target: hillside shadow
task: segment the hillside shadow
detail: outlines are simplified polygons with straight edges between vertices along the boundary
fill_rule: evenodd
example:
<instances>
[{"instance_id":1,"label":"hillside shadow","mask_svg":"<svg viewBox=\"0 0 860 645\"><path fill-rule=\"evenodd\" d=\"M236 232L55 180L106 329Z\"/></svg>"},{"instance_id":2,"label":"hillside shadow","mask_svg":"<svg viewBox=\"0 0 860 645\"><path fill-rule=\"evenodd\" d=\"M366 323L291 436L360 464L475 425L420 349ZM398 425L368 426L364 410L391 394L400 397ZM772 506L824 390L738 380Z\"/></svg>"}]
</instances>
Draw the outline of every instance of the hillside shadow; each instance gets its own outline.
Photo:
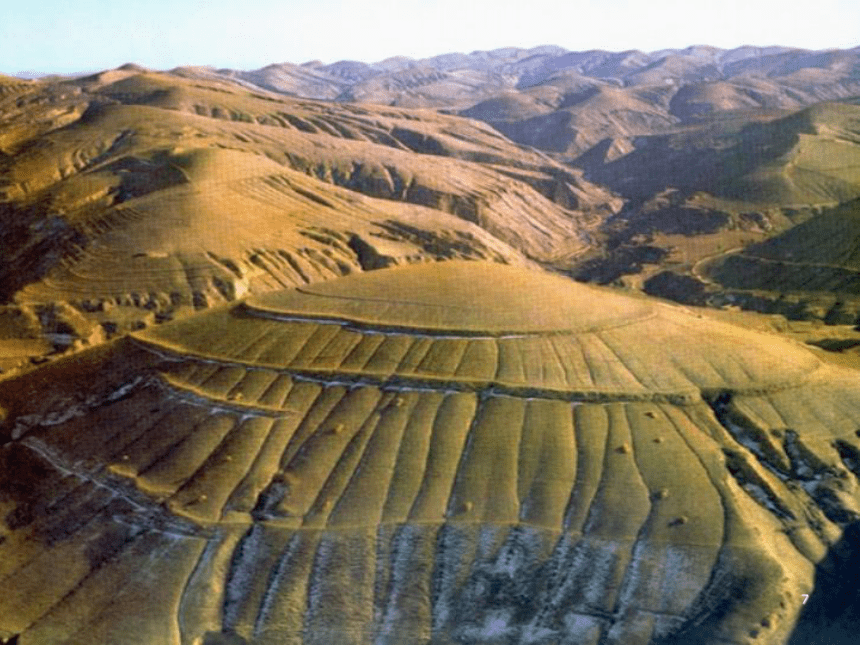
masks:
<instances>
[{"instance_id":1,"label":"hillside shadow","mask_svg":"<svg viewBox=\"0 0 860 645\"><path fill-rule=\"evenodd\" d=\"M816 134L809 111L805 110L785 117L763 122L751 119L746 123L731 125L719 120L704 123L688 131L637 137L634 142L635 150L607 164L588 168L585 178L609 187L629 199L646 200L670 188L676 188L685 193L703 190L719 196L747 201L761 198L750 191L766 191L763 180L741 181L744 177L774 163L783 166L786 162L780 160L796 146L801 134Z\"/></svg>"},{"instance_id":2,"label":"hillside shadow","mask_svg":"<svg viewBox=\"0 0 860 645\"><path fill-rule=\"evenodd\" d=\"M856 645L860 639L860 587L857 582L860 577L860 522L855 522L846 528L842 537L830 550L825 558L816 567L814 588L802 610L796 626L787 645Z\"/></svg>"}]
</instances>

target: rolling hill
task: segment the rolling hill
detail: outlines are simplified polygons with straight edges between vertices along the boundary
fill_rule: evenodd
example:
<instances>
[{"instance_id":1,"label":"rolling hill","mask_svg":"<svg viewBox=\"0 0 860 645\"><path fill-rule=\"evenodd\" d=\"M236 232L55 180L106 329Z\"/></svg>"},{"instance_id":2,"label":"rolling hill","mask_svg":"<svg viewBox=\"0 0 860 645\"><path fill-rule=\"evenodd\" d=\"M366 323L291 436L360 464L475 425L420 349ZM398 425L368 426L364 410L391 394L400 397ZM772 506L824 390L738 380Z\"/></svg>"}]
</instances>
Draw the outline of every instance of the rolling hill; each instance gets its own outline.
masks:
<instances>
[{"instance_id":1,"label":"rolling hill","mask_svg":"<svg viewBox=\"0 0 860 645\"><path fill-rule=\"evenodd\" d=\"M508 263L551 262L580 254L588 245L588 231L621 205L616 196L584 180L580 171L567 168L536 151L518 146L479 122L430 112L334 104L284 98L219 79L207 82L127 67L65 82L22 83L4 99L3 153L0 157L0 220L5 231L0 244L0 296L12 314L40 318L47 334L85 341L102 328L110 335L240 296L405 262L455 258L489 259Z\"/></svg>"},{"instance_id":2,"label":"rolling hill","mask_svg":"<svg viewBox=\"0 0 860 645\"><path fill-rule=\"evenodd\" d=\"M783 233L741 249L732 249L701 261L693 270L698 282L689 285L686 293L698 300L709 298L721 304L729 302L759 311L779 312L794 317L819 319L833 325L857 325L860 320L860 292L857 281L858 269L857 259L859 202L854 200L835 208L828 209Z\"/></svg>"},{"instance_id":3,"label":"rolling hill","mask_svg":"<svg viewBox=\"0 0 860 645\"><path fill-rule=\"evenodd\" d=\"M820 103L780 118L716 123L709 123L707 128L691 128L673 134L641 138L637 143L636 149L623 157L592 169L590 177L633 199L645 200L673 187L685 194L701 191L723 200L762 207L833 204L855 198L860 192L860 152L860 106L843 103ZM636 171L643 166L648 166L648 174Z\"/></svg>"},{"instance_id":4,"label":"rolling hill","mask_svg":"<svg viewBox=\"0 0 860 645\"><path fill-rule=\"evenodd\" d=\"M633 149L611 161L603 158L587 160L587 177L627 198L624 208L600 227L606 241L601 248L580 257L572 273L581 279L608 283L633 273L649 293L692 303L732 303L756 310L823 319L833 304L833 292L820 281L821 290L814 294L810 283L806 305L793 294L789 302L774 303L772 298L752 298L736 293L721 293L720 284L737 287L745 271L729 276L739 265L740 255L729 261L721 279L709 282L705 294L701 268L734 249L751 256L771 244L770 238L784 234L794 241L795 251L810 258L820 251L815 240L823 234L849 240L852 233L838 231L839 214L849 212L860 192L860 107L854 104L825 102L780 116L754 113L714 118L672 133L638 138ZM822 257L812 263L827 264L832 260ZM818 217L832 211L834 216Z\"/></svg>"}]
</instances>

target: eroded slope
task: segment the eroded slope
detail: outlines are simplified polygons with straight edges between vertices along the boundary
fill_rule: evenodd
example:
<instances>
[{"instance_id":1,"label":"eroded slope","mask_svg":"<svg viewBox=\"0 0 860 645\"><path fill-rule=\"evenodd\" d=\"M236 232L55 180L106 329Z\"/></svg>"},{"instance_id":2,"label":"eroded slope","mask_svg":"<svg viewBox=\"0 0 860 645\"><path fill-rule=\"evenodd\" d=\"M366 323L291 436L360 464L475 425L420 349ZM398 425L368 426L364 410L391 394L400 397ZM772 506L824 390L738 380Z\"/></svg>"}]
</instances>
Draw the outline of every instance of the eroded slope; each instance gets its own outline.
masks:
<instances>
[{"instance_id":1,"label":"eroded slope","mask_svg":"<svg viewBox=\"0 0 860 645\"><path fill-rule=\"evenodd\" d=\"M2 573L8 589L0 600L0 633L24 643L415 643L526 642L625 643L784 643L815 580L815 564L859 516L860 445L854 433L860 400L857 372L827 366L798 344L699 317L680 308L633 299L547 275L498 265L452 262L383 270L251 299L203 313L53 364L4 384Z\"/></svg>"}]
</instances>

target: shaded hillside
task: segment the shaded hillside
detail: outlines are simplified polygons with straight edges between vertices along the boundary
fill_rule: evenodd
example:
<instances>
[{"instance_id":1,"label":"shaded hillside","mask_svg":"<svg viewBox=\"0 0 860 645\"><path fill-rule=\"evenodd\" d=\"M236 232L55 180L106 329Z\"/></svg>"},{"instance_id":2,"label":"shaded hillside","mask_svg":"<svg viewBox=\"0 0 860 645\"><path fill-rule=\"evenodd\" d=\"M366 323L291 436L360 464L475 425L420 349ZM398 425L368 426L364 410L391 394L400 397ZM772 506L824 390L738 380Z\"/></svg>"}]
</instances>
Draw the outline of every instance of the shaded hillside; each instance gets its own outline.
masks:
<instances>
[{"instance_id":1,"label":"shaded hillside","mask_svg":"<svg viewBox=\"0 0 860 645\"><path fill-rule=\"evenodd\" d=\"M568 90L566 79L553 78L561 87L553 86L548 97L546 87L525 92L526 96L533 96L536 103L546 105L548 100L559 103L556 110L545 107L541 114L532 116L527 108L512 118L502 119L504 112L495 109L497 98L490 99L459 113L463 115L485 120L510 138L568 159L574 159L604 141L628 140L637 135L665 131L678 121L664 109L674 88L640 89L619 88L613 84L601 84L593 83L583 86L578 83ZM603 158L611 159L617 153L609 152Z\"/></svg>"},{"instance_id":2,"label":"shaded hillside","mask_svg":"<svg viewBox=\"0 0 860 645\"><path fill-rule=\"evenodd\" d=\"M700 127L692 127L670 135L648 137L637 140L634 151L619 159L591 169L589 176L634 199L646 199L673 187L685 193L704 191L718 198L762 206L836 203L857 197L860 189L860 107L843 103L824 103L779 118L755 119L752 114L745 120L723 120Z\"/></svg>"},{"instance_id":3,"label":"shaded hillside","mask_svg":"<svg viewBox=\"0 0 860 645\"><path fill-rule=\"evenodd\" d=\"M717 255L699 263L693 270L697 280L689 284L686 293L700 299L707 298L716 303L732 303L762 311L775 311L797 317L819 318L831 324L857 324L860 319L860 258L856 255L860 239L860 203L855 200L836 208L830 209L766 241ZM677 294L677 299L686 300L682 289ZM658 293L660 286L655 283L649 288Z\"/></svg>"},{"instance_id":4,"label":"shaded hillside","mask_svg":"<svg viewBox=\"0 0 860 645\"><path fill-rule=\"evenodd\" d=\"M819 283L816 288L787 290L817 292L812 300L793 294L790 300L777 304L769 296L762 299L721 292L719 285L701 283L701 267L730 250L748 249L726 261L717 281L730 290L749 283L749 271L740 266L744 257L769 246L768 238L787 231L795 250L814 264L833 264L825 257L813 260L822 250L816 241L831 237L829 244L850 243L851 231L840 231L835 218L820 218L816 215L860 197L860 107L846 103L823 103L781 116L750 112L705 121L670 134L638 138L633 149L612 160L597 157L580 160L590 168L586 177L611 188L628 199L624 209L602 225L603 247L579 259L572 273L582 280L612 282L631 274L649 293L696 304L731 304L798 317L825 317L835 302L824 283L837 288L826 268L806 280ZM779 291L797 277L797 270L771 263L771 272L760 274L762 288ZM791 227L810 220L795 232Z\"/></svg>"},{"instance_id":5,"label":"shaded hillside","mask_svg":"<svg viewBox=\"0 0 860 645\"><path fill-rule=\"evenodd\" d=\"M248 299L59 361L4 384L0 484L3 519L0 573L8 583L0 601L0 636L24 643L410 643L536 642L617 643L785 643L816 578L814 565L837 543L842 528L860 519L857 423L860 387L856 372L829 367L798 344L702 318L676 307L651 303L540 273L493 264L453 262L387 269Z\"/></svg>"}]
</instances>

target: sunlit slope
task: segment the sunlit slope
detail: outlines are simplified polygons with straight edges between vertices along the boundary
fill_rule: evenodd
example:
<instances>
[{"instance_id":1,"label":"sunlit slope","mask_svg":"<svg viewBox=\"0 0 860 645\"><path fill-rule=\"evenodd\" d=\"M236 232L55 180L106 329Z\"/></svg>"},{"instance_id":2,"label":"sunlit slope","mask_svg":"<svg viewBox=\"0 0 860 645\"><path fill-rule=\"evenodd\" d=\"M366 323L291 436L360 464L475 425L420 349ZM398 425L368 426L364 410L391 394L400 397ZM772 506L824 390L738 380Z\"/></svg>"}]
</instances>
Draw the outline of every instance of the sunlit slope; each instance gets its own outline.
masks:
<instances>
[{"instance_id":1,"label":"sunlit slope","mask_svg":"<svg viewBox=\"0 0 860 645\"><path fill-rule=\"evenodd\" d=\"M365 104L318 102L285 98L276 94L254 92L230 82L211 80L204 83L187 80L172 74L119 72L115 70L78 82L91 97L107 98L128 105L142 105L244 124L271 126L286 130L297 140L296 132L314 136L289 158L297 162L302 160L301 150L308 149L331 148L333 138L346 147L341 156L342 160L359 151L393 155L393 160L375 158L376 164L385 163L395 171L402 156L392 151L413 152L511 168L530 169L544 173L544 181L565 181L584 206L605 199L606 194L582 179L581 174L551 160L541 153L506 140L491 128L480 122L446 115L434 110L416 110ZM239 132L258 145L263 143L252 129ZM360 143L382 145L383 149L362 147Z\"/></svg>"},{"instance_id":2,"label":"sunlit slope","mask_svg":"<svg viewBox=\"0 0 860 645\"><path fill-rule=\"evenodd\" d=\"M0 569L8 591L0 597L0 637L20 634L18 643L459 643L507 641L598 643L785 643L813 581L814 568L848 523L859 519L860 443L854 433L860 405L860 378L822 363L805 348L778 338L703 319L682 309L626 297L548 275L495 264L447 262L387 269L259 297L196 315L51 365L5 383L0 399L5 415L0 450L3 523Z\"/></svg>"},{"instance_id":3,"label":"sunlit slope","mask_svg":"<svg viewBox=\"0 0 860 645\"><path fill-rule=\"evenodd\" d=\"M40 83L23 81L9 77L0 77L0 153L13 156L21 144L30 140L34 137L77 120L85 109L86 103L76 88L64 87L46 87ZM6 183L0 177L0 197Z\"/></svg>"},{"instance_id":4,"label":"sunlit slope","mask_svg":"<svg viewBox=\"0 0 860 645\"><path fill-rule=\"evenodd\" d=\"M39 307L67 301L85 316L119 330L171 317L184 307L200 307L254 293L400 263L455 258L489 259L509 263L564 261L590 244L586 233L618 206L618 200L540 153L520 147L479 122L430 112L297 101L222 79L196 80L127 67L64 83L21 84L21 96L4 101L3 155L0 159L0 219L4 228L0 266L0 296L8 303Z\"/></svg>"},{"instance_id":5,"label":"sunlit slope","mask_svg":"<svg viewBox=\"0 0 860 645\"><path fill-rule=\"evenodd\" d=\"M72 224L87 237L80 245L73 244L67 255L40 281L26 286L15 295L17 302L108 301L126 305L136 299L151 300L157 309L168 307L171 302L199 306L230 299L249 291L262 291L338 276L355 271L413 260L458 257L484 258L516 263L526 261L520 253L474 224L433 208L375 199L328 185L255 154L214 149L177 150L162 159L174 177L175 185L123 202L94 218Z\"/></svg>"}]
</instances>

